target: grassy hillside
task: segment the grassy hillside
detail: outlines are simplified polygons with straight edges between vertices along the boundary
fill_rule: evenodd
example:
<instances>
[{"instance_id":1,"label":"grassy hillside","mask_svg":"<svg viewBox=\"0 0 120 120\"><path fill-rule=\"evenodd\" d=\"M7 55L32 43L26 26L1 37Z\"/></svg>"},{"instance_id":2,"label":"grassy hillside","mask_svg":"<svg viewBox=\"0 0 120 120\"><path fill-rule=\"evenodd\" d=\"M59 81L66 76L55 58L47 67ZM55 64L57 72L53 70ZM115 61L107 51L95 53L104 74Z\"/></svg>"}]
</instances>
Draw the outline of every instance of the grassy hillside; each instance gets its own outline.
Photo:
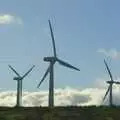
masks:
<instances>
[{"instance_id":1,"label":"grassy hillside","mask_svg":"<svg viewBox=\"0 0 120 120\"><path fill-rule=\"evenodd\" d=\"M15 108L1 107L0 110L0 120L120 120L120 107L98 107L92 106L90 107L56 107L53 109L49 109L46 107L40 108L42 107L27 107Z\"/></svg>"}]
</instances>

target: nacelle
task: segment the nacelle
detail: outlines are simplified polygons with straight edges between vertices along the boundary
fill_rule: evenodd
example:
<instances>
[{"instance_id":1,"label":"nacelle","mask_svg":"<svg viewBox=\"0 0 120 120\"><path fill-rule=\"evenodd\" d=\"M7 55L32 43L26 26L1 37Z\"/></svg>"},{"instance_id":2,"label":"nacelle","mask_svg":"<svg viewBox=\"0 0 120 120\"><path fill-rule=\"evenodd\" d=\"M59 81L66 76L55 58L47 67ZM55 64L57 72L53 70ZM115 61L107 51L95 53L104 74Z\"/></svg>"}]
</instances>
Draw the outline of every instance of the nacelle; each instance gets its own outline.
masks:
<instances>
[{"instance_id":1,"label":"nacelle","mask_svg":"<svg viewBox=\"0 0 120 120\"><path fill-rule=\"evenodd\" d=\"M49 62L54 61L52 62L56 61L56 58L55 57L44 57L44 61L48 61Z\"/></svg>"},{"instance_id":2,"label":"nacelle","mask_svg":"<svg viewBox=\"0 0 120 120\"><path fill-rule=\"evenodd\" d=\"M115 82L113 81L105 81L109 84L113 84Z\"/></svg>"},{"instance_id":3,"label":"nacelle","mask_svg":"<svg viewBox=\"0 0 120 120\"><path fill-rule=\"evenodd\" d=\"M14 77L13 80L21 80L21 77Z\"/></svg>"}]
</instances>

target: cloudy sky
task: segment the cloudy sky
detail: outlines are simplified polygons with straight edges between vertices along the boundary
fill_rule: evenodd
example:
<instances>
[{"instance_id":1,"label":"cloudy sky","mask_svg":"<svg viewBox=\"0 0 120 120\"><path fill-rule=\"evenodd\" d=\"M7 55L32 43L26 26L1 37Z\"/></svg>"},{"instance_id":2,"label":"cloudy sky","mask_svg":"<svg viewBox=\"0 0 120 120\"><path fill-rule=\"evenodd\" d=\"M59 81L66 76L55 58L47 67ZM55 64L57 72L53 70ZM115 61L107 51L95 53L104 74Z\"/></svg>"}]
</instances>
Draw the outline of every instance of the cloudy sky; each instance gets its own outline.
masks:
<instances>
[{"instance_id":1,"label":"cloudy sky","mask_svg":"<svg viewBox=\"0 0 120 120\"><path fill-rule=\"evenodd\" d=\"M23 89L27 91L40 91L36 87L43 75L49 64L43 61L43 57L53 55L50 33L48 23L48 19L50 19L53 26L53 30L55 35L55 39L57 51L57 54L60 58L65 60L79 68L80 68L81 72L74 71L67 68L63 67L58 64L55 65L55 88L64 90L66 87L70 87L72 89L80 89L85 90L91 88L93 89L98 87L103 88L104 86L103 92L107 86L104 81L109 79L103 61L104 58L106 58L115 79L119 80L120 74L119 68L120 64L120 30L119 32L120 25L119 23L120 19L120 15L119 13L120 9L119 4L120 4L119 0L111 1L113 0L98 0L100 1L92 0L62 0L58 1L54 0L22 0L18 1L14 0L1 0L0 3L0 82L0 87L1 91L16 91L16 81L12 80L15 75L8 67L8 64L12 65L22 76L33 64L36 66L32 72L24 79L23 84ZM40 90L48 90L48 77L41 86Z\"/></svg>"}]
</instances>

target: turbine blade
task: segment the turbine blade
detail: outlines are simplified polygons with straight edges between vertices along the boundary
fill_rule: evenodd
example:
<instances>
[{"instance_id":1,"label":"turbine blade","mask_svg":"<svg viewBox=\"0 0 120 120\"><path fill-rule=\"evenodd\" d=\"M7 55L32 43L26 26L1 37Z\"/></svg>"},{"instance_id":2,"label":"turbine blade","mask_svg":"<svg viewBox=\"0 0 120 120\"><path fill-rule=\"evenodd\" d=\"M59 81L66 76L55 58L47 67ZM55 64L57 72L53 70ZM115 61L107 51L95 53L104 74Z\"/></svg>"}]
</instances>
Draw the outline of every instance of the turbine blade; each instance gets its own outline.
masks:
<instances>
[{"instance_id":1,"label":"turbine blade","mask_svg":"<svg viewBox=\"0 0 120 120\"><path fill-rule=\"evenodd\" d=\"M71 65L70 64L59 59L56 60L60 63L58 64L60 64L66 67L68 67L75 70L79 71L81 70Z\"/></svg>"},{"instance_id":2,"label":"turbine blade","mask_svg":"<svg viewBox=\"0 0 120 120\"><path fill-rule=\"evenodd\" d=\"M17 71L10 65L8 65L11 70L19 77L21 77Z\"/></svg>"},{"instance_id":3,"label":"turbine blade","mask_svg":"<svg viewBox=\"0 0 120 120\"><path fill-rule=\"evenodd\" d=\"M115 82L112 83L119 84L120 84L120 82L113 81Z\"/></svg>"},{"instance_id":4,"label":"turbine blade","mask_svg":"<svg viewBox=\"0 0 120 120\"><path fill-rule=\"evenodd\" d=\"M38 88L39 88L41 84L44 80L48 74L50 69L50 66L49 66L42 79L39 83L37 87Z\"/></svg>"},{"instance_id":5,"label":"turbine blade","mask_svg":"<svg viewBox=\"0 0 120 120\"><path fill-rule=\"evenodd\" d=\"M23 75L22 79L28 75L33 69L35 66L34 64L28 71L29 72L27 72Z\"/></svg>"},{"instance_id":6,"label":"turbine blade","mask_svg":"<svg viewBox=\"0 0 120 120\"><path fill-rule=\"evenodd\" d=\"M55 41L53 32L52 27L50 20L48 20L50 29L52 41L54 54L54 57L56 57L56 52Z\"/></svg>"},{"instance_id":7,"label":"turbine blade","mask_svg":"<svg viewBox=\"0 0 120 120\"><path fill-rule=\"evenodd\" d=\"M103 99L103 101L104 101L110 89L110 85L107 90Z\"/></svg>"},{"instance_id":8,"label":"turbine blade","mask_svg":"<svg viewBox=\"0 0 120 120\"><path fill-rule=\"evenodd\" d=\"M105 60L104 58L104 62L106 67L111 80L112 82L113 80L113 78L110 70L108 66L106 61Z\"/></svg>"}]
</instances>

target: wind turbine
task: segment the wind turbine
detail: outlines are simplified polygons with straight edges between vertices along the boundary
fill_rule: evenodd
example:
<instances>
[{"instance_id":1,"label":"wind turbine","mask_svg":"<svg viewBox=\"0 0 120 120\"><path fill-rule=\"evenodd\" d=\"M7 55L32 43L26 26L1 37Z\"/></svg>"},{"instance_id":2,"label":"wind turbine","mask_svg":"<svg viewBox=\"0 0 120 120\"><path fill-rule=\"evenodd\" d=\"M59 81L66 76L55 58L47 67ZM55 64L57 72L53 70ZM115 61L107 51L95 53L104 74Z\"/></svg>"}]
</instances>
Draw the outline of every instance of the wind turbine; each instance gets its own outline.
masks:
<instances>
[{"instance_id":1,"label":"wind turbine","mask_svg":"<svg viewBox=\"0 0 120 120\"><path fill-rule=\"evenodd\" d=\"M22 81L32 70L35 66L34 64L32 67L27 71L29 72L26 72L23 76L19 76L21 75L10 65L8 65L11 70L18 76L16 77L15 77L12 79L17 81L17 102L16 100L17 104L16 102L16 107L18 107L22 106Z\"/></svg>"},{"instance_id":2,"label":"wind turbine","mask_svg":"<svg viewBox=\"0 0 120 120\"><path fill-rule=\"evenodd\" d=\"M54 66L57 61L59 64L64 66L75 70L80 71L79 69L64 61L58 58L56 53L56 49L54 35L52 29L51 23L49 19L48 21L50 29L51 36L52 40L53 48L54 55L51 57L44 57L44 59L42 59L46 62L49 62L50 64L42 79L38 85L37 87L39 88L41 84L49 73L50 76L49 83L49 102L48 103L50 108L54 107Z\"/></svg>"},{"instance_id":3,"label":"wind turbine","mask_svg":"<svg viewBox=\"0 0 120 120\"><path fill-rule=\"evenodd\" d=\"M110 81L106 81L107 83L108 85L109 83L109 86L107 90L103 99L103 102L108 94L109 92L109 105L112 106L113 106L113 102L112 89L113 84L120 84L120 82L116 81L113 80L113 77L109 68L106 61L104 59L104 63L107 69L108 73L110 77Z\"/></svg>"}]
</instances>

